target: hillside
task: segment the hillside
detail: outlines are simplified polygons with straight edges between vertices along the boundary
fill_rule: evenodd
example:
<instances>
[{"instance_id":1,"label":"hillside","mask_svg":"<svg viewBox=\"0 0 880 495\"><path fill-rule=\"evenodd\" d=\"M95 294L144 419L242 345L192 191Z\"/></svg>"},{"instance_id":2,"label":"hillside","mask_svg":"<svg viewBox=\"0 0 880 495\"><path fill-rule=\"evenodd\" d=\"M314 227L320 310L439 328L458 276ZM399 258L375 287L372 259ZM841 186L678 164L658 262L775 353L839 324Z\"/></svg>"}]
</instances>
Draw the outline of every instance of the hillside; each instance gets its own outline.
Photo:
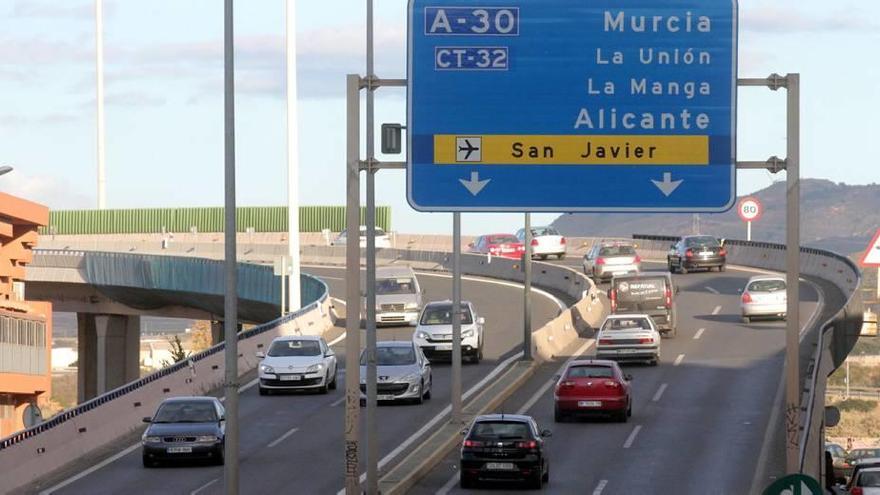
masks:
<instances>
[{"instance_id":1,"label":"hillside","mask_svg":"<svg viewBox=\"0 0 880 495\"><path fill-rule=\"evenodd\" d=\"M801 183L801 230L802 245L823 248L846 254L863 251L880 224L880 185L851 186L818 179L803 179ZM556 219L552 224L566 236L627 236L634 233L680 235L691 233L693 229L693 214L566 214ZM763 217L752 225L752 240L784 243L785 229L785 182L781 181L753 194L765 205ZM700 232L727 238L745 239L746 227L733 209L723 214L700 214Z\"/></svg>"}]
</instances>

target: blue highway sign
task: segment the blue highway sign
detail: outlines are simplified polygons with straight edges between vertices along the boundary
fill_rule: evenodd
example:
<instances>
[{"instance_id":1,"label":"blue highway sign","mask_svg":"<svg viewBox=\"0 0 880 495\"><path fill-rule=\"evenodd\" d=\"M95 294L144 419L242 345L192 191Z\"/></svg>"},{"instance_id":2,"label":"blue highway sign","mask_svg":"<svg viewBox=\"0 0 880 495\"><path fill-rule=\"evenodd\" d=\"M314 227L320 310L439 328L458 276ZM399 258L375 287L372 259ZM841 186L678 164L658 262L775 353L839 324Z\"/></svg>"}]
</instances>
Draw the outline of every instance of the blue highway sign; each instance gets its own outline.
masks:
<instances>
[{"instance_id":1,"label":"blue highway sign","mask_svg":"<svg viewBox=\"0 0 880 495\"><path fill-rule=\"evenodd\" d=\"M408 201L420 211L544 211L717 212L729 210L736 200L735 163L737 28L737 0L425 0L410 0L408 54Z\"/></svg>"}]
</instances>

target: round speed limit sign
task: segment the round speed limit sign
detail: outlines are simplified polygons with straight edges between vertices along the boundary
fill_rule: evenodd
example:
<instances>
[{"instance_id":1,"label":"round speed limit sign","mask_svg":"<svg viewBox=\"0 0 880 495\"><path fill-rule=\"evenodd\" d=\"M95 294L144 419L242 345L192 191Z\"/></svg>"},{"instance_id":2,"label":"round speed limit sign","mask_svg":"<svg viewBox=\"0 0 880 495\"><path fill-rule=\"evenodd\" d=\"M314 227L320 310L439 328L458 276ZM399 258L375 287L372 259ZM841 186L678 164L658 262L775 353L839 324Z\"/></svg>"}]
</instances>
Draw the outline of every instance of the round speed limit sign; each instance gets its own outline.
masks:
<instances>
[{"instance_id":1,"label":"round speed limit sign","mask_svg":"<svg viewBox=\"0 0 880 495\"><path fill-rule=\"evenodd\" d=\"M746 222L757 221L761 216L763 212L763 207L758 199L751 197L746 197L741 200L738 205L738 213L741 219Z\"/></svg>"}]
</instances>

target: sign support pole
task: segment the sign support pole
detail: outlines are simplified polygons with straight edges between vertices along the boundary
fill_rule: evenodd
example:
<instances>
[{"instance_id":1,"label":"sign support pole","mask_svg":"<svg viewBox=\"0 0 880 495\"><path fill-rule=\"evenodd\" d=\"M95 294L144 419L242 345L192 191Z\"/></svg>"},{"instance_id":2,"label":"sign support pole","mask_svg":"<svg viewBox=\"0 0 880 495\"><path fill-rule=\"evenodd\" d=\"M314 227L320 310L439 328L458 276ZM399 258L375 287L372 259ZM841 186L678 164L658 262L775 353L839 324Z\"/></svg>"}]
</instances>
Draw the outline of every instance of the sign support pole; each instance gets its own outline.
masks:
<instances>
[{"instance_id":1,"label":"sign support pole","mask_svg":"<svg viewBox=\"0 0 880 495\"><path fill-rule=\"evenodd\" d=\"M752 221L750 220L748 221L747 222L747 241L751 241L752 233Z\"/></svg>"},{"instance_id":2,"label":"sign support pole","mask_svg":"<svg viewBox=\"0 0 880 495\"><path fill-rule=\"evenodd\" d=\"M347 372L345 376L346 393L344 429L345 433L345 495L360 495L359 473L360 465L360 391L359 387L360 315L361 302L360 297L360 245L359 241L360 213L360 179L359 174L360 162L359 158L360 148L360 76L349 74L347 78L347 98L346 195L346 230L348 237L346 244L346 328L345 365Z\"/></svg>"},{"instance_id":3,"label":"sign support pole","mask_svg":"<svg viewBox=\"0 0 880 495\"><path fill-rule=\"evenodd\" d=\"M461 352L461 253L461 212L453 212L453 274L452 297L452 340L453 344L452 353L452 376L451 393L452 421L458 425L462 422L462 400L461 391L462 387L461 376L462 357Z\"/></svg>"},{"instance_id":4,"label":"sign support pole","mask_svg":"<svg viewBox=\"0 0 880 495\"><path fill-rule=\"evenodd\" d=\"M799 153L800 149L799 118L799 74L788 74L786 78L787 84L787 133L786 184L787 198L786 233L787 245L786 256L787 278L787 317L785 363L786 431L786 463L787 473L800 472L800 466L798 436L800 425L799 346L799 309L800 293L799 286L800 264L800 196Z\"/></svg>"},{"instance_id":5,"label":"sign support pole","mask_svg":"<svg viewBox=\"0 0 880 495\"><path fill-rule=\"evenodd\" d=\"M530 213L525 213L524 231L525 233L524 240L525 248L523 261L524 273L524 302L523 325L523 360L528 361L532 360L532 344L531 321L531 301L530 297L531 293L532 271L532 245L531 220Z\"/></svg>"},{"instance_id":6,"label":"sign support pole","mask_svg":"<svg viewBox=\"0 0 880 495\"><path fill-rule=\"evenodd\" d=\"M287 298L286 290L287 282L287 256L282 256L281 263L281 291L280 314L283 318L287 311L287 304L286 306Z\"/></svg>"}]
</instances>

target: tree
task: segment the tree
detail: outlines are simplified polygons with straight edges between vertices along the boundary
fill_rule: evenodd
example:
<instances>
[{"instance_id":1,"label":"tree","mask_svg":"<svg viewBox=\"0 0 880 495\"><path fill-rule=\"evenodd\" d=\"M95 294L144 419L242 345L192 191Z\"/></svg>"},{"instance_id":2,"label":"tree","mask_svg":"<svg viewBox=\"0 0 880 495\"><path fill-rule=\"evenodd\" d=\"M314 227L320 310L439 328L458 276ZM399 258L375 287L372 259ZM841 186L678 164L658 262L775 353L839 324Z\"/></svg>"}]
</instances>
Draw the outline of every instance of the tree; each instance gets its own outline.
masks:
<instances>
[{"instance_id":1,"label":"tree","mask_svg":"<svg viewBox=\"0 0 880 495\"><path fill-rule=\"evenodd\" d=\"M171 346L171 356L173 361L163 360L162 363L163 367L167 367L171 365L187 359L190 353L184 349L181 341L178 335L174 335L173 337L168 339L168 341Z\"/></svg>"},{"instance_id":2,"label":"tree","mask_svg":"<svg viewBox=\"0 0 880 495\"><path fill-rule=\"evenodd\" d=\"M211 321L201 320L195 320L191 328L191 334L192 338L191 343L192 353L197 353L210 348L213 344L213 339L211 325Z\"/></svg>"}]
</instances>

